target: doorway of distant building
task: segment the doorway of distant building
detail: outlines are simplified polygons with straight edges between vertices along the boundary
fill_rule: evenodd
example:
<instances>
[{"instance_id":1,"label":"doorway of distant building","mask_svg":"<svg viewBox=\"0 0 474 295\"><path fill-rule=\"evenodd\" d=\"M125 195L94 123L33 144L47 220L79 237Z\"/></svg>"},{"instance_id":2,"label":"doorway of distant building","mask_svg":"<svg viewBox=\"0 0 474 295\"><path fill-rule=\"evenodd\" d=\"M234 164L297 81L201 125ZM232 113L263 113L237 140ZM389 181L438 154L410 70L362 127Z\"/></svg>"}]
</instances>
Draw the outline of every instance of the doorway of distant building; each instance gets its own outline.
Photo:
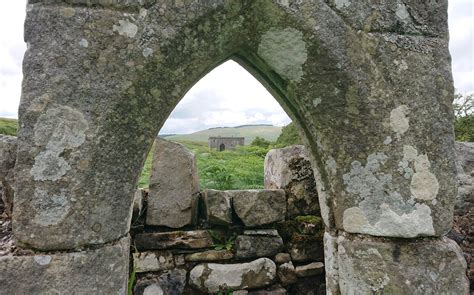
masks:
<instances>
[{"instance_id":1,"label":"doorway of distant building","mask_svg":"<svg viewBox=\"0 0 474 295\"><path fill-rule=\"evenodd\" d=\"M225 149L225 144L222 143L219 147L219 151L224 151Z\"/></svg>"}]
</instances>

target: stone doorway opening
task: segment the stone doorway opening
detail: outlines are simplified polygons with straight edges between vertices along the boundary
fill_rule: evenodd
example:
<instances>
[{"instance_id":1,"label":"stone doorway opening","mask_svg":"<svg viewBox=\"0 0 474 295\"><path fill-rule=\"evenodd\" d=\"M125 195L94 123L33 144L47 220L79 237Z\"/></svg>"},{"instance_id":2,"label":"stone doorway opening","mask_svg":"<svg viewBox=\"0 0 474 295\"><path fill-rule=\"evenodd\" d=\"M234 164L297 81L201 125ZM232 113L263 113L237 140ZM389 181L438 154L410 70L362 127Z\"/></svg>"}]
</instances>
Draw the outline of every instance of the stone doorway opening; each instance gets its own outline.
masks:
<instances>
[{"instance_id":1,"label":"stone doorway opening","mask_svg":"<svg viewBox=\"0 0 474 295\"><path fill-rule=\"evenodd\" d=\"M272 294L305 294L312 291L316 294L323 294L325 289L323 242L324 227L319 208L317 189L308 151L303 145L258 149L262 183L259 189L247 189L235 186L232 190L198 187L202 174L197 163L220 153L213 153L211 146L204 146L204 154L198 147L197 142L192 144L175 135L177 142L173 142L173 135L156 139L150 177L150 188L136 191L131 230L133 247L131 264L136 278L135 294L146 294L152 290L161 290L165 293L188 294L203 294L250 290ZM217 140L237 141L242 138L213 137ZM246 149L248 146L227 152L228 156ZM206 274L213 271L217 279L208 279ZM245 171L247 162L241 161L238 165ZM227 149L223 142L219 147L219 152ZM174 112L180 113L178 104ZM246 153L251 157L251 148Z\"/></svg>"}]
</instances>

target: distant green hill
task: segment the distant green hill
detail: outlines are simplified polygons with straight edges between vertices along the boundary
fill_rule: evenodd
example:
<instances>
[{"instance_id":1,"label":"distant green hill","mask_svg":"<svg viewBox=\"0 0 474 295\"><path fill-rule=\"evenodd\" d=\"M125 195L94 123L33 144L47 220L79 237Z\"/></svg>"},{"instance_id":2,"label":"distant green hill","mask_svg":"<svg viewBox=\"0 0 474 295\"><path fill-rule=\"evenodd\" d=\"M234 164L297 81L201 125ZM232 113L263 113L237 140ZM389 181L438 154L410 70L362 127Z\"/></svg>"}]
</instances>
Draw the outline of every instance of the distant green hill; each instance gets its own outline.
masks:
<instances>
[{"instance_id":1,"label":"distant green hill","mask_svg":"<svg viewBox=\"0 0 474 295\"><path fill-rule=\"evenodd\" d=\"M172 135L166 136L166 140L179 141L208 142L209 137L217 136L230 137L228 136L241 137L245 137L245 144L248 145L258 136L270 141L275 142L278 137L281 133L282 127L269 125L241 125L243 126L229 127L223 127L213 128L196 132L190 134L182 135Z\"/></svg>"},{"instance_id":2,"label":"distant green hill","mask_svg":"<svg viewBox=\"0 0 474 295\"><path fill-rule=\"evenodd\" d=\"M0 134L13 135L15 135L16 137L18 123L16 119L14 119L0 118Z\"/></svg>"},{"instance_id":3,"label":"distant green hill","mask_svg":"<svg viewBox=\"0 0 474 295\"><path fill-rule=\"evenodd\" d=\"M282 127L261 124L263 125L245 125L233 127L221 127L204 130L189 134L159 135L169 140L176 141L189 141L207 143L209 137L216 136L221 136L225 137L229 136L240 137L245 137L245 144L248 145L258 136L270 141L275 142L281 133ZM18 123L16 119L0 118L0 134L16 135L17 127Z\"/></svg>"}]
</instances>

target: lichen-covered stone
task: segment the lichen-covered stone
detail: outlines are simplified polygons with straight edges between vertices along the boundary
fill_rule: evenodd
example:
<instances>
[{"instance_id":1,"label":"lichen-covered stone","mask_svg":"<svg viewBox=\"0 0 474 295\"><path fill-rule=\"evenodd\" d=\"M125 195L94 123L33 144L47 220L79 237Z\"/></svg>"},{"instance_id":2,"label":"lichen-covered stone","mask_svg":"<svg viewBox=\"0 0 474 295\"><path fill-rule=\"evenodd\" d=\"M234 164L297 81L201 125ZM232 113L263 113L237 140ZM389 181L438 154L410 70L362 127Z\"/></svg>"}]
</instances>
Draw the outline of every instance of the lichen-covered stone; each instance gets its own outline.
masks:
<instances>
[{"instance_id":1,"label":"lichen-covered stone","mask_svg":"<svg viewBox=\"0 0 474 295\"><path fill-rule=\"evenodd\" d=\"M127 289L127 282L129 267L129 253L130 249L129 238L125 237L115 243L92 250L56 254L48 253L39 253L29 256L6 256L0 257L0 281L2 294L53 294L57 293L70 294L95 294L99 291L104 294L125 294Z\"/></svg>"},{"instance_id":2,"label":"lichen-covered stone","mask_svg":"<svg viewBox=\"0 0 474 295\"><path fill-rule=\"evenodd\" d=\"M148 233L140 233L135 236L135 244L138 250L154 250L177 249L194 249L207 248L213 246L213 241L211 236L208 231L202 230L197 230L195 231L188 231L160 232L156 233L152 232Z\"/></svg>"},{"instance_id":3,"label":"lichen-covered stone","mask_svg":"<svg viewBox=\"0 0 474 295\"><path fill-rule=\"evenodd\" d=\"M202 193L202 197L206 220L210 223L213 224L229 225L232 224L232 217L231 196L225 191L210 190L206 190Z\"/></svg>"},{"instance_id":4,"label":"lichen-covered stone","mask_svg":"<svg viewBox=\"0 0 474 295\"><path fill-rule=\"evenodd\" d=\"M0 135L0 188L1 200L5 208L6 215L11 215L12 211L13 204L14 186L14 172L13 170L15 165L17 150L17 141L16 137L12 136L4 135Z\"/></svg>"},{"instance_id":5,"label":"lichen-covered stone","mask_svg":"<svg viewBox=\"0 0 474 295\"><path fill-rule=\"evenodd\" d=\"M149 225L154 225L165 226L173 228L179 228L189 225L194 224L197 216L197 205L199 189L199 185L195 155L181 144L172 142L158 138L155 142L155 149L150 177L146 223Z\"/></svg>"},{"instance_id":6,"label":"lichen-covered stone","mask_svg":"<svg viewBox=\"0 0 474 295\"><path fill-rule=\"evenodd\" d=\"M186 261L195 262L218 261L227 260L234 258L234 255L232 251L224 250L208 250L208 251L192 253L193 254L188 254L184 257Z\"/></svg>"},{"instance_id":7,"label":"lichen-covered stone","mask_svg":"<svg viewBox=\"0 0 474 295\"><path fill-rule=\"evenodd\" d=\"M283 249L283 241L276 230L260 230L256 232L254 231L245 231L243 235L239 235L235 240L235 250L237 259L244 259L260 257L271 257Z\"/></svg>"},{"instance_id":8,"label":"lichen-covered stone","mask_svg":"<svg viewBox=\"0 0 474 295\"><path fill-rule=\"evenodd\" d=\"M273 261L267 258L260 258L249 263L235 264L217 264L213 263L205 264L200 264L196 266L190 271L189 282L192 286L206 293L216 293L220 291L225 291L229 289L251 289L263 287L272 283L276 276L276 266Z\"/></svg>"},{"instance_id":9,"label":"lichen-covered stone","mask_svg":"<svg viewBox=\"0 0 474 295\"><path fill-rule=\"evenodd\" d=\"M339 287L342 294L349 294L354 292L369 293L406 294L422 294L431 293L442 294L446 293L459 294L469 294L469 284L465 274L466 264L459 246L453 241L446 238L431 240L403 241L388 241L365 237L339 236L337 242L337 253L327 253L326 255L337 261Z\"/></svg>"},{"instance_id":10,"label":"lichen-covered stone","mask_svg":"<svg viewBox=\"0 0 474 295\"><path fill-rule=\"evenodd\" d=\"M264 184L266 189L284 189L286 193L287 203L287 216L291 218L300 215L310 215L319 214L319 203L315 180L308 153L305 147L301 145L296 145L278 149L273 149L268 152L265 158L264 167Z\"/></svg>"},{"instance_id":11,"label":"lichen-covered stone","mask_svg":"<svg viewBox=\"0 0 474 295\"><path fill-rule=\"evenodd\" d=\"M228 191L232 198L234 210L238 217L241 219L245 226L253 227L273 223L285 219L286 207L285 190L236 190L234 191Z\"/></svg>"},{"instance_id":12,"label":"lichen-covered stone","mask_svg":"<svg viewBox=\"0 0 474 295\"><path fill-rule=\"evenodd\" d=\"M157 252L139 252L133 253L133 260L134 268L137 273L144 272L158 271L175 268L175 265L172 252L161 251L163 252L155 251Z\"/></svg>"}]
</instances>

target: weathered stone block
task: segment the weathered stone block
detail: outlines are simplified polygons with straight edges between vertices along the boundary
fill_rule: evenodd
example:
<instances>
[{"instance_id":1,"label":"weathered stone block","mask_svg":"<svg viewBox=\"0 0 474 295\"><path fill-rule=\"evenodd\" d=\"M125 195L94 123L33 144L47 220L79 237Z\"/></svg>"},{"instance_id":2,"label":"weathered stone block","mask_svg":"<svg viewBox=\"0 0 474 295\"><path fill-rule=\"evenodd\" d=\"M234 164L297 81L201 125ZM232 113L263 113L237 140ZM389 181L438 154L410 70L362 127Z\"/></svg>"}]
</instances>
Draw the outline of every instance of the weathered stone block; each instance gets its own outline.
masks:
<instances>
[{"instance_id":1,"label":"weathered stone block","mask_svg":"<svg viewBox=\"0 0 474 295\"><path fill-rule=\"evenodd\" d=\"M172 252L164 251L161 252L157 251L155 252L141 252L133 253L133 262L135 269L137 273L145 272L158 271L164 270L171 269L175 267L173 256Z\"/></svg>"},{"instance_id":2,"label":"weathered stone block","mask_svg":"<svg viewBox=\"0 0 474 295\"><path fill-rule=\"evenodd\" d=\"M234 191L228 191L232 198L234 210L238 217L241 219L245 226L253 227L273 223L279 221L284 220L286 211L286 205L285 190L236 190Z\"/></svg>"},{"instance_id":3,"label":"weathered stone block","mask_svg":"<svg viewBox=\"0 0 474 295\"><path fill-rule=\"evenodd\" d=\"M179 268L175 268L175 269L164 271L156 275L149 274L143 278L138 278L136 285L135 285L133 294L138 295L178 295L183 294L184 289L186 284L186 277L187 273L186 270Z\"/></svg>"},{"instance_id":4,"label":"weathered stone block","mask_svg":"<svg viewBox=\"0 0 474 295\"><path fill-rule=\"evenodd\" d=\"M283 241L276 230L260 230L256 231L244 231L244 235L239 235L235 241L236 259L243 259L261 257L267 256L268 257L272 256L282 250L283 246Z\"/></svg>"},{"instance_id":5,"label":"weathered stone block","mask_svg":"<svg viewBox=\"0 0 474 295\"><path fill-rule=\"evenodd\" d=\"M297 281L297 277L293 263L291 261L286 263L279 265L277 274L280 281L283 286L289 285L294 283Z\"/></svg>"},{"instance_id":6,"label":"weathered stone block","mask_svg":"<svg viewBox=\"0 0 474 295\"><path fill-rule=\"evenodd\" d=\"M455 215L463 215L467 213L470 209L474 207L474 142L456 142L455 145L456 162L458 185L458 193L457 198L455 204Z\"/></svg>"},{"instance_id":7,"label":"weathered stone block","mask_svg":"<svg viewBox=\"0 0 474 295\"><path fill-rule=\"evenodd\" d=\"M226 291L229 289L248 289L264 287L272 283L276 276L276 266L272 260L265 258L260 258L249 263L235 264L217 264L213 263L205 264L200 264L193 268L190 273L189 282L192 286L203 292L210 293L216 293L220 291Z\"/></svg>"},{"instance_id":8,"label":"weathered stone block","mask_svg":"<svg viewBox=\"0 0 474 295\"><path fill-rule=\"evenodd\" d=\"M264 181L265 189L284 189L286 193L287 205L287 217L294 217L300 215L310 215L319 214L319 203L315 179L309 158L309 154L303 145L296 145L278 149L273 149L268 152L265 158L264 167Z\"/></svg>"},{"instance_id":9,"label":"weathered stone block","mask_svg":"<svg viewBox=\"0 0 474 295\"><path fill-rule=\"evenodd\" d=\"M373 238L349 236L338 236L337 241L337 249L331 245L326 249L338 252L326 252L327 260L335 260L330 269L333 274L336 268L339 277L331 276L339 281L338 285L342 294L361 293L410 294L426 294L430 293L443 294L469 294L469 284L465 274L466 264L459 247L455 242L446 238L421 240L393 240L389 241ZM325 238L325 243L335 239Z\"/></svg>"},{"instance_id":10,"label":"weathered stone block","mask_svg":"<svg viewBox=\"0 0 474 295\"><path fill-rule=\"evenodd\" d=\"M185 259L186 261L195 262L204 261L202 262L213 261L217 261L233 259L234 255L231 251L225 250L207 250L209 251L199 252L185 255Z\"/></svg>"},{"instance_id":11,"label":"weathered stone block","mask_svg":"<svg viewBox=\"0 0 474 295\"><path fill-rule=\"evenodd\" d=\"M197 216L197 205L199 190L199 185L195 155L190 151L180 144L168 141L158 138L155 142L155 150L150 178L146 224L153 225L167 226L173 228L179 228L187 225L194 224Z\"/></svg>"},{"instance_id":12,"label":"weathered stone block","mask_svg":"<svg viewBox=\"0 0 474 295\"><path fill-rule=\"evenodd\" d=\"M2 294L95 294L99 291L103 294L126 294L129 268L129 237L124 237L114 244L104 246L94 250L56 254L47 254L28 256L6 256L0 257L0 282Z\"/></svg>"},{"instance_id":13,"label":"weathered stone block","mask_svg":"<svg viewBox=\"0 0 474 295\"><path fill-rule=\"evenodd\" d=\"M197 230L195 231L180 231L156 233L140 233L135 236L135 243L138 250L152 250L175 249L194 249L207 248L213 246L213 240L208 231L202 230Z\"/></svg>"},{"instance_id":14,"label":"weathered stone block","mask_svg":"<svg viewBox=\"0 0 474 295\"><path fill-rule=\"evenodd\" d=\"M209 223L215 224L228 225L232 224L232 215L231 198L226 191L207 190L202 193L203 204L206 218Z\"/></svg>"},{"instance_id":15,"label":"weathered stone block","mask_svg":"<svg viewBox=\"0 0 474 295\"><path fill-rule=\"evenodd\" d=\"M286 263L291 261L291 257L290 254L286 253L277 253L275 256L275 257L274 261L279 264Z\"/></svg>"},{"instance_id":16,"label":"weathered stone block","mask_svg":"<svg viewBox=\"0 0 474 295\"><path fill-rule=\"evenodd\" d=\"M13 171L15 164L17 152L17 138L13 136L3 135L0 134L0 189L1 199L3 202L7 215L11 215L12 211L13 204L14 186L14 171Z\"/></svg>"},{"instance_id":17,"label":"weathered stone block","mask_svg":"<svg viewBox=\"0 0 474 295\"><path fill-rule=\"evenodd\" d=\"M324 271L324 264L321 262L315 262L305 265L298 266L295 268L295 272L298 277L306 277L318 275L323 273Z\"/></svg>"},{"instance_id":18,"label":"weathered stone block","mask_svg":"<svg viewBox=\"0 0 474 295\"><path fill-rule=\"evenodd\" d=\"M322 261L324 258L324 249L322 239L318 236L312 235L294 234L291 240L290 247L290 253L291 257L294 262L317 261Z\"/></svg>"}]
</instances>

